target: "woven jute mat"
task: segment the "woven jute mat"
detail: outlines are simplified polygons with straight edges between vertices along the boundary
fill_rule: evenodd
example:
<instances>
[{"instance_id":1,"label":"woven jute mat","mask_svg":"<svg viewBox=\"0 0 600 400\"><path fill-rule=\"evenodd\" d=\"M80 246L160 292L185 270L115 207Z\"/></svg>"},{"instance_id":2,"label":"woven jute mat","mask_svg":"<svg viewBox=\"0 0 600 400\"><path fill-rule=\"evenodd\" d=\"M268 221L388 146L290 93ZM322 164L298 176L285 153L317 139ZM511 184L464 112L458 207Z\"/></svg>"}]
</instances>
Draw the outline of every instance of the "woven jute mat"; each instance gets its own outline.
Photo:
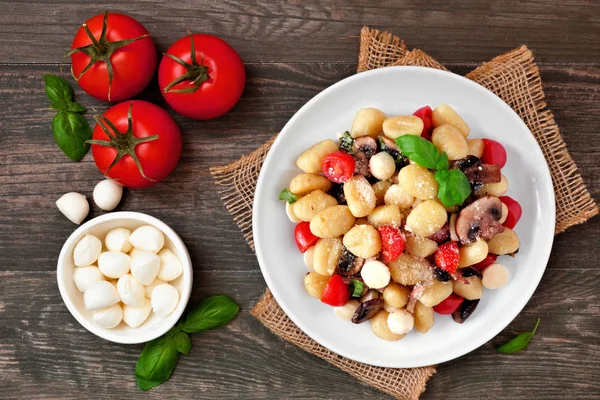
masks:
<instances>
[{"instance_id":1,"label":"woven jute mat","mask_svg":"<svg viewBox=\"0 0 600 400\"><path fill-rule=\"evenodd\" d=\"M599 213L598 207L590 195L564 142L551 112L546 108L540 75L531 51L524 45L483 64L465 76L492 91L512 107L527 125L538 142L545 156L553 179L556 201L556 235L574 225L582 223ZM427 381L435 372L435 366L410 369L381 368L359 363L340 356L318 344L301 331L285 314L267 289L266 293L252 310L252 314L276 335L325 360L369 385L400 399L417 399L425 389ZM242 232L250 247L254 250L251 221L252 217L252 204L258 176L263 162L275 138L274 137L254 152L226 166L213 167L210 171L225 205ZM381 67L402 65L423 66L440 69L447 69L426 53L418 49L408 50L402 40L390 33L364 27L361 31L357 73Z\"/></svg>"}]
</instances>

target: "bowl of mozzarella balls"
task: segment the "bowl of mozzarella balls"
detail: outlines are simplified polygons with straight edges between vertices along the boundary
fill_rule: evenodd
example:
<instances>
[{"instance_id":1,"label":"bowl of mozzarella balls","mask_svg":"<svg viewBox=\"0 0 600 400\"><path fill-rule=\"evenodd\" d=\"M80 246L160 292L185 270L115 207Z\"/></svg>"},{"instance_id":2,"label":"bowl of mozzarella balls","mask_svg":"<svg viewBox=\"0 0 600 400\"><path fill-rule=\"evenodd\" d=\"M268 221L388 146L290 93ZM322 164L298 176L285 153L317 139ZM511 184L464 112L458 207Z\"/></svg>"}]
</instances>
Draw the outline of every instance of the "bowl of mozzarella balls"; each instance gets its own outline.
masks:
<instances>
[{"instance_id":1,"label":"bowl of mozzarella balls","mask_svg":"<svg viewBox=\"0 0 600 400\"><path fill-rule=\"evenodd\" d=\"M162 335L175 325L181 316L190 297L193 277L190 256L182 240L171 228L161 221L146 214L134 212L117 212L100 216L89 221L80 227L66 240L58 259L57 278L60 293L68 309L81 325L94 334L112 342L130 344L147 342Z\"/></svg>"}]
</instances>

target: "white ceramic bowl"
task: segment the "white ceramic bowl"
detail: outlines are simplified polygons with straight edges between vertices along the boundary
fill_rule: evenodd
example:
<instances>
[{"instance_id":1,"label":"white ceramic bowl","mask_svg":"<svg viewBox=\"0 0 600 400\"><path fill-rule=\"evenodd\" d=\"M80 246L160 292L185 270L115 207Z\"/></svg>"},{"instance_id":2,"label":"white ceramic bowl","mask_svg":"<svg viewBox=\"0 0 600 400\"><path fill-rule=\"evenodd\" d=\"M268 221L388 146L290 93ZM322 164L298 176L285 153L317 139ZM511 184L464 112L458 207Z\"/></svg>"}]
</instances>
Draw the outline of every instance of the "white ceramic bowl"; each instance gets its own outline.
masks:
<instances>
[{"instance_id":1,"label":"white ceramic bowl","mask_svg":"<svg viewBox=\"0 0 600 400\"><path fill-rule=\"evenodd\" d=\"M468 353L493 338L512 321L530 299L544 272L552 246L555 222L554 192L549 171L541 150L527 127L510 107L487 89L465 78L448 72L423 67L389 67L358 74L337 83L317 95L298 111L286 125L268 153L260 174L254 199L253 230L257 256L265 279L278 303L299 328L322 345L343 356L364 363L386 367L416 367L441 363ZM309 147L327 138L336 140L336 134L350 129L355 114L361 107L374 107L382 110L388 115L409 115L424 105L434 106L442 103L451 104L471 127L471 137L487 137L501 142L508 152L508 163L502 171L509 180L508 195L520 201L524 214L515 229L521 240L521 249L514 259L508 256L499 257L499 262L509 269L510 277L506 286L494 291L486 291L476 311L464 324L457 324L449 316L435 315L435 326L425 335L412 331L398 342L387 342L374 336L368 323L356 325L336 317L331 307L309 297L304 288L303 277L308 271L295 244L293 234L294 224L287 218L283 201L278 201L278 194L300 170L295 165L296 158Z\"/></svg>"},{"instance_id":2,"label":"white ceramic bowl","mask_svg":"<svg viewBox=\"0 0 600 400\"><path fill-rule=\"evenodd\" d=\"M184 243L174 230L160 220L146 214L135 212L115 212L102 215L91 220L82 225L70 235L63 246L59 256L57 270L57 279L60 292L64 302L71 313L82 326L96 335L112 342L128 344L143 343L159 337L175 325L181 316L189 300L192 288L193 274L191 259ZM102 240L110 230L121 227L133 230L144 225L151 225L162 231L165 237L165 248L169 248L180 259L183 266L183 274L175 280L169 283L176 287L179 293L180 299L174 311L166 317L159 317L152 312L146 321L137 328L131 328L123 322L113 329L101 328L91 321L93 311L85 309L83 301L83 293L79 291L75 285L72 277L75 266L73 262L73 251L75 246L84 235L89 234L95 235Z\"/></svg>"}]
</instances>

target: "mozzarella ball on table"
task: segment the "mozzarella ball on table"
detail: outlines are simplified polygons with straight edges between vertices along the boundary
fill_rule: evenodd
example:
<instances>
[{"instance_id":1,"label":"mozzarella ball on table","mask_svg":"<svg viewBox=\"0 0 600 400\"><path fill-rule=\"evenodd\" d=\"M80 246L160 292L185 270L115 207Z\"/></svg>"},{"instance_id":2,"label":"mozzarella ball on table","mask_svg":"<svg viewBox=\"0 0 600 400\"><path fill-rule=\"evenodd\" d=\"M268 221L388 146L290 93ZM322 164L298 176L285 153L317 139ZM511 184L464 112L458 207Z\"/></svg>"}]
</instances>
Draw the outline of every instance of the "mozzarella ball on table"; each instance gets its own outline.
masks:
<instances>
[{"instance_id":1,"label":"mozzarella ball on table","mask_svg":"<svg viewBox=\"0 0 600 400\"><path fill-rule=\"evenodd\" d=\"M145 322L149 315L152 310L151 302L149 299L145 299L141 306L135 307L127 305L123 306L123 320L126 324L132 328L135 328L139 326L144 322Z\"/></svg>"},{"instance_id":2,"label":"mozzarella ball on table","mask_svg":"<svg viewBox=\"0 0 600 400\"><path fill-rule=\"evenodd\" d=\"M366 262L361 270L361 276L368 287L372 289L380 289L385 287L389 284L391 277L390 272L387 266L383 263L379 261L375 260L370 260Z\"/></svg>"},{"instance_id":3,"label":"mozzarella ball on table","mask_svg":"<svg viewBox=\"0 0 600 400\"><path fill-rule=\"evenodd\" d=\"M102 242L96 237L87 233L77 244L74 249L73 257L75 265L79 267L86 266L93 264L97 260L101 253L102 249Z\"/></svg>"},{"instance_id":4,"label":"mozzarella ball on table","mask_svg":"<svg viewBox=\"0 0 600 400\"><path fill-rule=\"evenodd\" d=\"M413 329L414 325L414 318L410 313L405 310L400 309L389 314L387 319L388 329L395 334L402 335L407 333Z\"/></svg>"},{"instance_id":5,"label":"mozzarella ball on table","mask_svg":"<svg viewBox=\"0 0 600 400\"><path fill-rule=\"evenodd\" d=\"M113 279L118 279L125 275L129 272L130 268L130 257L126 254L116 251L109 251L101 253L98 259L98 266L101 272L106 276Z\"/></svg>"},{"instance_id":6,"label":"mozzarella ball on table","mask_svg":"<svg viewBox=\"0 0 600 400\"><path fill-rule=\"evenodd\" d=\"M180 260L171 250L167 249L162 249L158 254L161 263L159 271L157 277L164 281L171 281L179 277L183 272L183 268Z\"/></svg>"},{"instance_id":7,"label":"mozzarella ball on table","mask_svg":"<svg viewBox=\"0 0 600 400\"><path fill-rule=\"evenodd\" d=\"M131 261L130 265L131 273L136 280L138 282L143 285L150 285L155 279L160 269L160 265L161 261L158 255L149 251L143 251L134 257Z\"/></svg>"},{"instance_id":8,"label":"mozzarella ball on table","mask_svg":"<svg viewBox=\"0 0 600 400\"><path fill-rule=\"evenodd\" d=\"M84 304L86 309L91 310L103 309L111 306L119 302L120 300L117 290L109 281L99 281L88 287L84 294Z\"/></svg>"},{"instance_id":9,"label":"mozzarella ball on table","mask_svg":"<svg viewBox=\"0 0 600 400\"><path fill-rule=\"evenodd\" d=\"M123 311L121 305L118 303L106 308L93 311L92 317L92 321L97 325L103 328L107 329L111 329L119 325L123 317Z\"/></svg>"},{"instance_id":10,"label":"mozzarella ball on table","mask_svg":"<svg viewBox=\"0 0 600 400\"><path fill-rule=\"evenodd\" d=\"M489 289L496 289L501 287L505 285L508 279L509 275L508 269L503 266L499 264L493 264L484 269L482 274L483 278L482 278L481 282L484 288Z\"/></svg>"},{"instance_id":11,"label":"mozzarella ball on table","mask_svg":"<svg viewBox=\"0 0 600 400\"><path fill-rule=\"evenodd\" d=\"M145 290L145 296L149 299L151 299L152 293L155 287L162 284L166 283L166 282L161 280L161 279L156 278L151 284L144 286Z\"/></svg>"},{"instance_id":12,"label":"mozzarella ball on table","mask_svg":"<svg viewBox=\"0 0 600 400\"><path fill-rule=\"evenodd\" d=\"M372 175L376 178L380 180L386 180L390 178L394 174L396 167L394 159L389 153L385 152L380 152L371 157L369 161L369 168Z\"/></svg>"},{"instance_id":13,"label":"mozzarella ball on table","mask_svg":"<svg viewBox=\"0 0 600 400\"><path fill-rule=\"evenodd\" d=\"M98 183L95 187L93 193L93 197L94 201L99 208L106 211L112 211L119 203L122 197L123 187L115 181L111 179L107 179Z\"/></svg>"},{"instance_id":14,"label":"mozzarella ball on table","mask_svg":"<svg viewBox=\"0 0 600 400\"><path fill-rule=\"evenodd\" d=\"M138 228L130 235L129 240L132 245L137 248L145 251L149 251L154 253L158 253L162 249L164 245L164 236L162 232L154 226L147 225Z\"/></svg>"},{"instance_id":15,"label":"mozzarella ball on table","mask_svg":"<svg viewBox=\"0 0 600 400\"><path fill-rule=\"evenodd\" d=\"M133 247L129 241L129 238L131 234L131 230L124 228L117 228L112 230L106 235L105 240L105 245L108 250L112 251L116 251L124 253L130 252Z\"/></svg>"},{"instance_id":16,"label":"mozzarella ball on table","mask_svg":"<svg viewBox=\"0 0 600 400\"><path fill-rule=\"evenodd\" d=\"M171 313L176 307L178 303L179 299L179 294L176 288L171 285L167 284L163 284L155 287L152 293L151 303L153 311L160 316L165 316Z\"/></svg>"},{"instance_id":17,"label":"mozzarella ball on table","mask_svg":"<svg viewBox=\"0 0 600 400\"><path fill-rule=\"evenodd\" d=\"M89 212L89 204L85 196L75 192L71 192L63 195L55 202L60 212L68 218L72 222L79 225L85 219Z\"/></svg>"},{"instance_id":18,"label":"mozzarella ball on table","mask_svg":"<svg viewBox=\"0 0 600 400\"><path fill-rule=\"evenodd\" d=\"M75 268L73 275L73 279L75 284L79 291L84 292L90 286L98 281L106 280L104 276L101 272L98 267L94 266L87 266L85 267L79 267Z\"/></svg>"},{"instance_id":19,"label":"mozzarella ball on table","mask_svg":"<svg viewBox=\"0 0 600 400\"><path fill-rule=\"evenodd\" d=\"M117 283L117 288L119 296L122 302L126 305L137 307L143 305L145 298L145 290L144 286L139 283L134 279L132 275L126 274L119 279Z\"/></svg>"}]
</instances>

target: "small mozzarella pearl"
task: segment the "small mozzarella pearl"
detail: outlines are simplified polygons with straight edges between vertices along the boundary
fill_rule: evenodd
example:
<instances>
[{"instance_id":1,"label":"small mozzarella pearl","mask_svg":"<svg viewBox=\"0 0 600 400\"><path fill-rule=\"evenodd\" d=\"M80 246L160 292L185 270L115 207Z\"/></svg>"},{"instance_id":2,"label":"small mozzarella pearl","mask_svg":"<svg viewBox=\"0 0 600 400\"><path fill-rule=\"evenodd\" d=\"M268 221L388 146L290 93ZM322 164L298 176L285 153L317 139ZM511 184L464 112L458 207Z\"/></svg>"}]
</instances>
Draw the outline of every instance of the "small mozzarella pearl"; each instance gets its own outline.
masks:
<instances>
[{"instance_id":1,"label":"small mozzarella pearl","mask_svg":"<svg viewBox=\"0 0 600 400\"><path fill-rule=\"evenodd\" d=\"M79 225L89 213L89 204L85 196L75 192L71 192L63 195L55 202L60 212L68 218L72 222Z\"/></svg>"},{"instance_id":2,"label":"small mozzarella pearl","mask_svg":"<svg viewBox=\"0 0 600 400\"><path fill-rule=\"evenodd\" d=\"M134 248L131 249L128 254L132 259L136 256L144 251L144 250L139 249L134 247Z\"/></svg>"},{"instance_id":3,"label":"small mozzarella pearl","mask_svg":"<svg viewBox=\"0 0 600 400\"><path fill-rule=\"evenodd\" d=\"M310 248L305 251L303 258L304 258L304 262L308 269L313 270L314 270L313 264L314 265L313 259L314 261L314 253L315 249L313 245Z\"/></svg>"},{"instance_id":4,"label":"small mozzarella pearl","mask_svg":"<svg viewBox=\"0 0 600 400\"><path fill-rule=\"evenodd\" d=\"M132 328L136 328L146 321L152 309L150 300L146 299L145 300L140 307L134 307L126 305L123 308L123 320L126 324Z\"/></svg>"},{"instance_id":5,"label":"small mozzarella pearl","mask_svg":"<svg viewBox=\"0 0 600 400\"><path fill-rule=\"evenodd\" d=\"M183 268L180 260L171 250L167 249L162 249L158 254L160 261L161 265L157 277L162 280L167 282L174 280L180 276L183 272Z\"/></svg>"},{"instance_id":6,"label":"small mozzarella pearl","mask_svg":"<svg viewBox=\"0 0 600 400\"><path fill-rule=\"evenodd\" d=\"M390 178L394 174L396 167L394 159L391 155L386 152L379 152L371 157L369 164L369 168L372 175L376 178L380 180L386 180Z\"/></svg>"},{"instance_id":7,"label":"small mozzarella pearl","mask_svg":"<svg viewBox=\"0 0 600 400\"><path fill-rule=\"evenodd\" d=\"M337 316L345 320L350 321L354 315L355 312L359 305L358 301L354 300L349 300L344 306L338 307L334 307L334 311Z\"/></svg>"},{"instance_id":8,"label":"small mozzarella pearl","mask_svg":"<svg viewBox=\"0 0 600 400\"><path fill-rule=\"evenodd\" d=\"M414 326L414 319L412 315L404 309L389 313L387 321L388 327L393 333L401 335L401 334L405 334L412 330Z\"/></svg>"},{"instance_id":9,"label":"small mozzarella pearl","mask_svg":"<svg viewBox=\"0 0 600 400\"><path fill-rule=\"evenodd\" d=\"M389 313L397 312L398 311L402 309L395 307L393 307L385 303L384 304L383 309Z\"/></svg>"},{"instance_id":10,"label":"small mozzarella pearl","mask_svg":"<svg viewBox=\"0 0 600 400\"><path fill-rule=\"evenodd\" d=\"M120 252L114 251L110 251L101 253L98 259L98 266L101 272L106 276L113 279L118 279L125 275L129 272L130 268L130 257L126 254Z\"/></svg>"},{"instance_id":11,"label":"small mozzarella pearl","mask_svg":"<svg viewBox=\"0 0 600 400\"><path fill-rule=\"evenodd\" d=\"M143 251L134 257L131 261L130 265L131 273L136 280L143 285L148 285L152 283L158 274L160 267L160 259L158 255L148 251Z\"/></svg>"},{"instance_id":12,"label":"small mozzarella pearl","mask_svg":"<svg viewBox=\"0 0 600 400\"><path fill-rule=\"evenodd\" d=\"M107 281L99 281L88 287L84 294L84 304L86 309L93 310L101 309L109 307L119 302L120 300L115 286Z\"/></svg>"},{"instance_id":13,"label":"small mozzarella pearl","mask_svg":"<svg viewBox=\"0 0 600 400\"><path fill-rule=\"evenodd\" d=\"M296 223L302 222L301 221L296 215L294 211L293 204L287 203L286 201L286 207L285 205L286 213L291 222Z\"/></svg>"},{"instance_id":14,"label":"small mozzarella pearl","mask_svg":"<svg viewBox=\"0 0 600 400\"><path fill-rule=\"evenodd\" d=\"M134 276L127 274L118 279L117 288L119 296L122 302L126 305L138 307L144 304L145 298L145 288L132 277Z\"/></svg>"},{"instance_id":15,"label":"small mozzarella pearl","mask_svg":"<svg viewBox=\"0 0 600 400\"><path fill-rule=\"evenodd\" d=\"M107 249L111 251L116 251L124 253L128 253L132 248L129 238L131 234L131 230L124 228L117 228L112 230L106 235L105 240L105 244Z\"/></svg>"},{"instance_id":16,"label":"small mozzarella pearl","mask_svg":"<svg viewBox=\"0 0 600 400\"><path fill-rule=\"evenodd\" d=\"M165 316L171 313L176 307L179 300L179 296L178 292L176 288L168 284L162 284L155 287L152 293L151 303L153 311L160 316Z\"/></svg>"},{"instance_id":17,"label":"small mozzarella pearl","mask_svg":"<svg viewBox=\"0 0 600 400\"><path fill-rule=\"evenodd\" d=\"M501 287L505 285L509 277L509 273L508 269L503 266L499 264L492 264L483 270L482 275L483 275L482 282L483 287L487 289L496 289Z\"/></svg>"},{"instance_id":18,"label":"small mozzarella pearl","mask_svg":"<svg viewBox=\"0 0 600 400\"><path fill-rule=\"evenodd\" d=\"M94 201L99 208L106 211L112 211L119 203L122 197L123 187L115 181L111 179L107 179L98 183L95 187L93 193L93 197Z\"/></svg>"},{"instance_id":19,"label":"small mozzarella pearl","mask_svg":"<svg viewBox=\"0 0 600 400\"><path fill-rule=\"evenodd\" d=\"M389 284L391 278L389 269L385 264L379 261L375 260L368 260L364 265L361 271L361 276L368 287L374 289L379 289L383 288Z\"/></svg>"},{"instance_id":20,"label":"small mozzarella pearl","mask_svg":"<svg viewBox=\"0 0 600 400\"><path fill-rule=\"evenodd\" d=\"M156 278L151 284L145 286L145 296L149 299L151 299L154 288L159 285L166 283L160 279Z\"/></svg>"},{"instance_id":21,"label":"small mozzarella pearl","mask_svg":"<svg viewBox=\"0 0 600 400\"><path fill-rule=\"evenodd\" d=\"M84 267L79 267L75 268L73 275L73 279L75 284L79 291L84 292L87 288L93 284L98 281L105 280L104 276L101 272L98 267L94 266L88 266Z\"/></svg>"},{"instance_id":22,"label":"small mozzarella pearl","mask_svg":"<svg viewBox=\"0 0 600 400\"><path fill-rule=\"evenodd\" d=\"M103 328L107 329L111 329L115 327L120 323L123 318L123 311L120 304L115 304L110 307L93 311L92 317L92 321L97 325Z\"/></svg>"},{"instance_id":23,"label":"small mozzarella pearl","mask_svg":"<svg viewBox=\"0 0 600 400\"><path fill-rule=\"evenodd\" d=\"M148 225L135 229L129 238L130 243L135 247L142 250L146 251L150 251L154 253L158 253L164 245L164 236L160 230L153 226Z\"/></svg>"},{"instance_id":24,"label":"small mozzarella pearl","mask_svg":"<svg viewBox=\"0 0 600 400\"><path fill-rule=\"evenodd\" d=\"M74 263L78 267L91 265L97 260L101 253L102 249L102 242L96 237L87 233L77 244L74 249L73 257Z\"/></svg>"}]
</instances>

